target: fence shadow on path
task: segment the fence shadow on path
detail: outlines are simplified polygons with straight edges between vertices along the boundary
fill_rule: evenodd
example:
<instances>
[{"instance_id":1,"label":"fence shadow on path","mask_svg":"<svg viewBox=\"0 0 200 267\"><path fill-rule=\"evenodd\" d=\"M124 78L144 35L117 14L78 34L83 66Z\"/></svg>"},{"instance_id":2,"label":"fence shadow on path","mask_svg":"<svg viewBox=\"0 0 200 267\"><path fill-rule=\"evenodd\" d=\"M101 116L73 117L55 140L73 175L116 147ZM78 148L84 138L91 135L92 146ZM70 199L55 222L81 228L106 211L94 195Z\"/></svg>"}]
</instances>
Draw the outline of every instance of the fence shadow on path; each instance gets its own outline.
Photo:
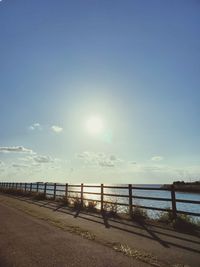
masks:
<instances>
[{"instance_id":1,"label":"fence shadow on path","mask_svg":"<svg viewBox=\"0 0 200 267\"><path fill-rule=\"evenodd\" d=\"M145 222L147 223L140 222L136 222L131 220L127 220L116 218L111 218L104 212L91 213L81 209L75 210L60 204L60 203L54 201L44 200L35 200L31 198L23 196L17 196L9 194L9 197L11 197L21 201L36 205L39 207L46 208L52 210L53 212L57 212L69 215L77 219L79 218L84 220L103 225L107 228L111 228L128 233L133 235L152 240L158 243L165 248L175 247L179 248L196 253L200 253L200 249L197 249L191 246L194 245L200 245L200 237L196 235L194 240L194 234L187 234L175 231L175 230L163 225L158 225L151 222Z\"/></svg>"}]
</instances>

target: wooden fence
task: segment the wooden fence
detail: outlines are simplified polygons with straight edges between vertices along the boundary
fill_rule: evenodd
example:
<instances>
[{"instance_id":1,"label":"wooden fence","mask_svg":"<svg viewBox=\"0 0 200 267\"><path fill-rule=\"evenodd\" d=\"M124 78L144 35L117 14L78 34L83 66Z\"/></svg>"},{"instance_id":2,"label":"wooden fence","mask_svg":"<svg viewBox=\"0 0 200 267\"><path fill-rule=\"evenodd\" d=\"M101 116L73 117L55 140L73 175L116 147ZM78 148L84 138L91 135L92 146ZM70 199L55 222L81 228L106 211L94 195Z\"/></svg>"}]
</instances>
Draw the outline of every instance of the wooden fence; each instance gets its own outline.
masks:
<instances>
[{"instance_id":1,"label":"wooden fence","mask_svg":"<svg viewBox=\"0 0 200 267\"><path fill-rule=\"evenodd\" d=\"M111 205L116 203L111 201L106 200L106 197L117 198L117 199L124 198L126 199L126 203L116 201L118 206L123 206L128 207L130 216L131 215L134 207L138 207L142 209L152 210L159 211L169 211L169 208L154 207L150 206L136 205L134 200L137 199L156 201L166 201L172 205L170 210L175 218L179 214L183 214L195 216L199 216L200 218L200 213L194 212L183 211L177 209L177 203L185 203L199 205L200 201L195 200L177 199L176 196L176 191L173 185L166 187L168 188L160 187L155 187L133 186L132 184L120 186L108 185L101 184L99 185L78 184L74 184L46 183L39 182L35 183L14 183L0 182L0 189L17 189L22 190L26 192L40 192L45 194L45 197L51 196L55 200L56 198L60 198L64 196L67 198L76 198L80 199L82 206L84 201L97 201L100 205L100 209L103 210L106 203ZM164 197L140 196L135 193L139 190L156 191L167 191L171 194L169 198ZM105 189L124 190L125 194L119 194L109 193L105 192ZM86 198L87 195L91 195L97 197L94 199ZM92 188L96 190L96 192L92 192ZM75 188L77 190L72 190Z\"/></svg>"}]
</instances>

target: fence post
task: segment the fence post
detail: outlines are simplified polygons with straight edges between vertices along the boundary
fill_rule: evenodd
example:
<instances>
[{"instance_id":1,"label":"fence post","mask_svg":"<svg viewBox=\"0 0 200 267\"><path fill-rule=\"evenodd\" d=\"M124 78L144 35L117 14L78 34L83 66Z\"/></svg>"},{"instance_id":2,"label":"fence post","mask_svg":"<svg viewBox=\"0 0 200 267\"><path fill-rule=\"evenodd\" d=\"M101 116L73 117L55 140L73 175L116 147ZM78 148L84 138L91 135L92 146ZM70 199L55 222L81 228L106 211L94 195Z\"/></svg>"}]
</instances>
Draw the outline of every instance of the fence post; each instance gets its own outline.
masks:
<instances>
[{"instance_id":1,"label":"fence post","mask_svg":"<svg viewBox=\"0 0 200 267\"><path fill-rule=\"evenodd\" d=\"M56 198L56 183L54 183L54 201Z\"/></svg>"},{"instance_id":2,"label":"fence post","mask_svg":"<svg viewBox=\"0 0 200 267\"><path fill-rule=\"evenodd\" d=\"M81 207L83 207L83 183L81 183Z\"/></svg>"},{"instance_id":3,"label":"fence post","mask_svg":"<svg viewBox=\"0 0 200 267\"><path fill-rule=\"evenodd\" d=\"M30 183L30 192L32 192L32 183Z\"/></svg>"},{"instance_id":4,"label":"fence post","mask_svg":"<svg viewBox=\"0 0 200 267\"><path fill-rule=\"evenodd\" d=\"M130 184L128 185L129 195L129 214L132 218L132 184Z\"/></svg>"},{"instance_id":5,"label":"fence post","mask_svg":"<svg viewBox=\"0 0 200 267\"><path fill-rule=\"evenodd\" d=\"M176 202L175 189L173 183L171 186L171 194L172 204L172 208L173 218L175 219L177 217Z\"/></svg>"},{"instance_id":6,"label":"fence post","mask_svg":"<svg viewBox=\"0 0 200 267\"><path fill-rule=\"evenodd\" d=\"M101 211L102 213L104 208L103 205L103 201L104 203L103 198L104 190L104 186L105 185L101 184Z\"/></svg>"},{"instance_id":7,"label":"fence post","mask_svg":"<svg viewBox=\"0 0 200 267\"><path fill-rule=\"evenodd\" d=\"M67 201L68 199L68 183L66 183L65 188L65 197Z\"/></svg>"},{"instance_id":8,"label":"fence post","mask_svg":"<svg viewBox=\"0 0 200 267\"><path fill-rule=\"evenodd\" d=\"M47 184L45 181L44 188L44 196L46 199L46 194Z\"/></svg>"},{"instance_id":9,"label":"fence post","mask_svg":"<svg viewBox=\"0 0 200 267\"><path fill-rule=\"evenodd\" d=\"M25 183L25 193L27 189L27 183Z\"/></svg>"},{"instance_id":10,"label":"fence post","mask_svg":"<svg viewBox=\"0 0 200 267\"><path fill-rule=\"evenodd\" d=\"M39 189L39 182L37 182L37 189L36 189L38 193Z\"/></svg>"}]
</instances>

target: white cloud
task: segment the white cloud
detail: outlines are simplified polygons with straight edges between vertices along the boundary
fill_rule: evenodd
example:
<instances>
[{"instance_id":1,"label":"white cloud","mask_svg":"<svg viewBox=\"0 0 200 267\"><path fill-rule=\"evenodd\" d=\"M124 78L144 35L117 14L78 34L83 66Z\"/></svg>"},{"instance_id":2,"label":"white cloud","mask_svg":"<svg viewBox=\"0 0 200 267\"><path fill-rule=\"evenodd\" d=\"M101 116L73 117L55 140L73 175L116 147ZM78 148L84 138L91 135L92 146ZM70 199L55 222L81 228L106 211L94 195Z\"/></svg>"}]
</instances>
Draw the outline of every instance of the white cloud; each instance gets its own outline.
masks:
<instances>
[{"instance_id":1,"label":"white cloud","mask_svg":"<svg viewBox=\"0 0 200 267\"><path fill-rule=\"evenodd\" d=\"M129 163L132 165L136 165L138 163L135 161L130 161Z\"/></svg>"},{"instance_id":2,"label":"white cloud","mask_svg":"<svg viewBox=\"0 0 200 267\"><path fill-rule=\"evenodd\" d=\"M105 159L103 160L101 160L97 163L99 163L99 166L104 167L115 167L115 165L112 161Z\"/></svg>"},{"instance_id":3,"label":"white cloud","mask_svg":"<svg viewBox=\"0 0 200 267\"><path fill-rule=\"evenodd\" d=\"M52 126L51 127L52 131L56 133L60 133L64 130L62 129L64 128L54 125Z\"/></svg>"},{"instance_id":4,"label":"white cloud","mask_svg":"<svg viewBox=\"0 0 200 267\"><path fill-rule=\"evenodd\" d=\"M33 150L26 148L22 146L14 146L12 147L0 147L0 152L7 153L25 153L34 154Z\"/></svg>"},{"instance_id":5,"label":"white cloud","mask_svg":"<svg viewBox=\"0 0 200 267\"><path fill-rule=\"evenodd\" d=\"M41 123L35 123L30 126L29 127L30 130L41 130L42 128L40 124Z\"/></svg>"},{"instance_id":6,"label":"white cloud","mask_svg":"<svg viewBox=\"0 0 200 267\"><path fill-rule=\"evenodd\" d=\"M12 164L12 167L17 168L28 168L29 166L21 164Z\"/></svg>"},{"instance_id":7,"label":"white cloud","mask_svg":"<svg viewBox=\"0 0 200 267\"><path fill-rule=\"evenodd\" d=\"M63 128L57 125L47 126L49 125L44 126L46 125L41 125L40 123L36 122L29 126L29 130L34 131L44 131L45 129L49 131L50 130L54 132L55 133L61 133L63 130Z\"/></svg>"},{"instance_id":8,"label":"white cloud","mask_svg":"<svg viewBox=\"0 0 200 267\"><path fill-rule=\"evenodd\" d=\"M38 163L48 163L53 162L53 159L49 156L42 155L44 156L40 155L36 155L38 156L33 157L33 160L37 162Z\"/></svg>"},{"instance_id":9,"label":"white cloud","mask_svg":"<svg viewBox=\"0 0 200 267\"><path fill-rule=\"evenodd\" d=\"M85 152L77 154L76 157L84 161L85 164L95 165L103 167L115 167L117 164L122 162L123 161L116 156L114 155L113 154L108 156L103 153L97 153L85 151Z\"/></svg>"},{"instance_id":10,"label":"white cloud","mask_svg":"<svg viewBox=\"0 0 200 267\"><path fill-rule=\"evenodd\" d=\"M150 159L153 161L162 161L164 158L161 156L154 156Z\"/></svg>"}]
</instances>

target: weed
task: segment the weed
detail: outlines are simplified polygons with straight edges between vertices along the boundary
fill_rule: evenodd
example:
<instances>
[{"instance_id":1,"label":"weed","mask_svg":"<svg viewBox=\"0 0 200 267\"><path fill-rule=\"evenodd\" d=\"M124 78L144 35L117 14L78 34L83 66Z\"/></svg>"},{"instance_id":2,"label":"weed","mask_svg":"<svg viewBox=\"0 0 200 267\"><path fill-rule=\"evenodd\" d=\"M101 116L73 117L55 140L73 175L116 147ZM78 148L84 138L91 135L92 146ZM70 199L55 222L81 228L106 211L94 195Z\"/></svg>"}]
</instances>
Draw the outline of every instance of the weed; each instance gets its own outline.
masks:
<instances>
[{"instance_id":1,"label":"weed","mask_svg":"<svg viewBox=\"0 0 200 267\"><path fill-rule=\"evenodd\" d=\"M45 194L41 192L34 192L33 197L33 199L38 200L45 200L46 198Z\"/></svg>"},{"instance_id":2,"label":"weed","mask_svg":"<svg viewBox=\"0 0 200 267\"><path fill-rule=\"evenodd\" d=\"M197 230L198 226L191 217L185 214L180 214L182 215L178 215L172 222L172 227L173 225L174 229L185 232L195 232L193 231Z\"/></svg>"},{"instance_id":3,"label":"weed","mask_svg":"<svg viewBox=\"0 0 200 267\"><path fill-rule=\"evenodd\" d=\"M144 210L137 206L135 206L132 212L132 216L131 214L132 219L138 222L144 222L147 218L148 220L148 216L146 210Z\"/></svg>"},{"instance_id":4,"label":"weed","mask_svg":"<svg viewBox=\"0 0 200 267\"><path fill-rule=\"evenodd\" d=\"M174 217L171 209L169 208L167 208L166 211L161 212L159 216L158 221L161 222L169 224L173 221Z\"/></svg>"},{"instance_id":5,"label":"weed","mask_svg":"<svg viewBox=\"0 0 200 267\"><path fill-rule=\"evenodd\" d=\"M179 231L186 232L190 232L190 233L195 231L195 230L199 228L198 223L197 223L193 220L191 216L184 214L179 214L175 219L172 212L169 208L166 212L162 212L159 217L158 221L169 224L175 229Z\"/></svg>"},{"instance_id":6,"label":"weed","mask_svg":"<svg viewBox=\"0 0 200 267\"><path fill-rule=\"evenodd\" d=\"M74 195L69 195L68 197L69 201L68 199L69 202L68 202L71 207L75 210L80 210L82 208L82 204L81 199L78 195L79 194L72 194Z\"/></svg>"},{"instance_id":7,"label":"weed","mask_svg":"<svg viewBox=\"0 0 200 267\"><path fill-rule=\"evenodd\" d=\"M97 212L97 201L88 201L86 205L85 203L85 209L89 212Z\"/></svg>"},{"instance_id":8,"label":"weed","mask_svg":"<svg viewBox=\"0 0 200 267\"><path fill-rule=\"evenodd\" d=\"M108 216L113 217L118 217L118 206L117 199L113 200L112 198L111 201L105 202L104 203L103 208L104 212L106 212Z\"/></svg>"},{"instance_id":9,"label":"weed","mask_svg":"<svg viewBox=\"0 0 200 267\"><path fill-rule=\"evenodd\" d=\"M17 196L25 194L23 193L25 192L21 189L13 188L3 188L2 187L1 192L8 194L12 194Z\"/></svg>"},{"instance_id":10,"label":"weed","mask_svg":"<svg viewBox=\"0 0 200 267\"><path fill-rule=\"evenodd\" d=\"M59 202L64 206L68 206L69 205L69 201L67 197L68 196L63 196L63 197L58 199Z\"/></svg>"}]
</instances>

